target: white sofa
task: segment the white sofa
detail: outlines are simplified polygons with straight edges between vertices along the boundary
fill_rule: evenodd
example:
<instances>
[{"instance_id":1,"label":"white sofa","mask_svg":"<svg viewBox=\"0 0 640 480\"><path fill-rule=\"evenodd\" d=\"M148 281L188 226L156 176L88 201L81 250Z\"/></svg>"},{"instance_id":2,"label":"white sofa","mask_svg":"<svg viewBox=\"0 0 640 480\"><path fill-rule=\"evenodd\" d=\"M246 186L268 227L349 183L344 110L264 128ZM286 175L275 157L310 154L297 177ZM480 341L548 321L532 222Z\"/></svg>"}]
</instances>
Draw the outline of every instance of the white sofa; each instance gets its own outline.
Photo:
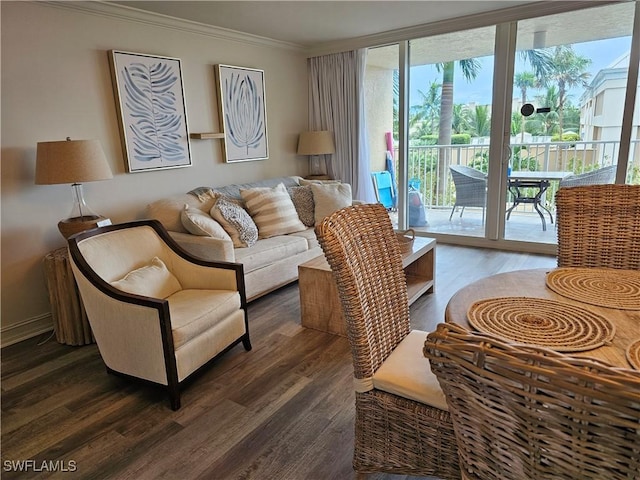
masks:
<instances>
[{"instance_id":1,"label":"white sofa","mask_svg":"<svg viewBox=\"0 0 640 480\"><path fill-rule=\"evenodd\" d=\"M159 200L147 205L146 216L160 221L178 243L187 251L195 256L212 261L226 261L244 264L246 294L248 300L252 300L296 280L298 276L298 265L323 254L317 241L313 227L298 232L261 239L250 247L236 248L231 240L191 234L183 225L180 217L186 203L190 209L198 209L203 212L209 212L216 200L211 196L204 194L210 188L200 187L188 193L175 195ZM258 187L274 187L282 182L286 188L299 186L302 179L296 176L274 178L246 184L236 184L210 189L228 198L241 200L240 190Z\"/></svg>"}]
</instances>

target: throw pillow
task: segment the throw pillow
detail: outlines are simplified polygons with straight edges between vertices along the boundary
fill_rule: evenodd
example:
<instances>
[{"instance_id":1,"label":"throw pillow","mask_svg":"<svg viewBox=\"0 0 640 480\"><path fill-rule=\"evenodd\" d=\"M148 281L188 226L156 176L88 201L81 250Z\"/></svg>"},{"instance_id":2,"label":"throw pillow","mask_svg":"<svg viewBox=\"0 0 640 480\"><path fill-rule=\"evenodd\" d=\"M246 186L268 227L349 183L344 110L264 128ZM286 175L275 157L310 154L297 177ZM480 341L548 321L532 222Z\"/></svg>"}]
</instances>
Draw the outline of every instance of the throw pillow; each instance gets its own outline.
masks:
<instances>
[{"instance_id":1,"label":"throw pillow","mask_svg":"<svg viewBox=\"0 0 640 480\"><path fill-rule=\"evenodd\" d=\"M230 237L221 225L217 222L208 214L198 209L194 208L190 209L188 204L185 204L181 216L181 220L184 227L191 234L199 236L208 236L219 239L232 241Z\"/></svg>"},{"instance_id":2,"label":"throw pillow","mask_svg":"<svg viewBox=\"0 0 640 480\"><path fill-rule=\"evenodd\" d=\"M258 228L259 238L267 238L305 230L306 226L300 220L294 205L284 185L281 183L272 188L265 187L246 189L241 189L240 192L242 198L248 211Z\"/></svg>"},{"instance_id":3,"label":"throw pillow","mask_svg":"<svg viewBox=\"0 0 640 480\"><path fill-rule=\"evenodd\" d=\"M131 271L125 275L122 279L111 282L111 285L118 289L129 293L156 298L166 298L183 288L178 280L167 268L163 261L156 256L147 265Z\"/></svg>"},{"instance_id":4,"label":"throw pillow","mask_svg":"<svg viewBox=\"0 0 640 480\"><path fill-rule=\"evenodd\" d=\"M315 226L314 207L314 203L313 194L310 186L300 186L296 187L289 187L287 190L291 198L299 218L305 226L310 227Z\"/></svg>"},{"instance_id":5,"label":"throw pillow","mask_svg":"<svg viewBox=\"0 0 640 480\"><path fill-rule=\"evenodd\" d=\"M224 198L219 198L210 210L210 214L213 219L219 222L232 239L235 248L249 247L256 243L258 236L258 230L254 222L247 212L238 204Z\"/></svg>"},{"instance_id":6,"label":"throw pillow","mask_svg":"<svg viewBox=\"0 0 640 480\"><path fill-rule=\"evenodd\" d=\"M352 196L350 184L344 183L339 183L335 184L311 184L315 206L315 224L319 225L324 218L334 212L342 208L352 205Z\"/></svg>"}]
</instances>

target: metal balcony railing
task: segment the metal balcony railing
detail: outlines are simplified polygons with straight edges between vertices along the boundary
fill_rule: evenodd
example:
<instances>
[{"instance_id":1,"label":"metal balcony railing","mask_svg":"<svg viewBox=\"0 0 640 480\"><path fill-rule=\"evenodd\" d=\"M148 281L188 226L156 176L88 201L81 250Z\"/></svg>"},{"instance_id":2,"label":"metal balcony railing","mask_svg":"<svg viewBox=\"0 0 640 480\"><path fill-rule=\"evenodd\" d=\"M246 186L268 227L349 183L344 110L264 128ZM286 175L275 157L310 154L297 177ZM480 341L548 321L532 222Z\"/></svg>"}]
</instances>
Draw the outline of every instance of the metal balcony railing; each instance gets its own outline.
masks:
<instances>
[{"instance_id":1,"label":"metal balcony railing","mask_svg":"<svg viewBox=\"0 0 640 480\"><path fill-rule=\"evenodd\" d=\"M424 204L428 208L451 208L455 199L455 191L449 169L452 164L466 165L487 172L489 153L489 144L482 144L415 146L409 148L408 157L408 165L409 179L418 179ZM572 142L516 143L510 145L512 151L511 166L514 171L522 170L543 171L568 171L578 174L604 167L612 164L617 160L620 141L577 141ZM631 140L627 183L640 184L640 140ZM557 181L547 192L547 202L552 205L557 185ZM398 158L397 149L393 158ZM442 178L445 185L440 184Z\"/></svg>"}]
</instances>

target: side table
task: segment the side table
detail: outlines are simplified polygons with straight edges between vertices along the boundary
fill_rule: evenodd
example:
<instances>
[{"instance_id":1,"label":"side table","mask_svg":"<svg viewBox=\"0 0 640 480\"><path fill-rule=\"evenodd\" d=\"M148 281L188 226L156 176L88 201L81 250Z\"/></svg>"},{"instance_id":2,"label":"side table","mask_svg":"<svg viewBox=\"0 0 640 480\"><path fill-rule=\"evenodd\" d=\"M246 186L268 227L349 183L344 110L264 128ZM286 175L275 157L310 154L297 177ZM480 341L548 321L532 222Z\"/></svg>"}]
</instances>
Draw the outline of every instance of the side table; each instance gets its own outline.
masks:
<instances>
[{"instance_id":1,"label":"side table","mask_svg":"<svg viewBox=\"0 0 640 480\"><path fill-rule=\"evenodd\" d=\"M88 320L72 271L67 248L63 247L47 254L43 261L49 296L56 339L59 343L76 346L89 344L95 342Z\"/></svg>"}]
</instances>

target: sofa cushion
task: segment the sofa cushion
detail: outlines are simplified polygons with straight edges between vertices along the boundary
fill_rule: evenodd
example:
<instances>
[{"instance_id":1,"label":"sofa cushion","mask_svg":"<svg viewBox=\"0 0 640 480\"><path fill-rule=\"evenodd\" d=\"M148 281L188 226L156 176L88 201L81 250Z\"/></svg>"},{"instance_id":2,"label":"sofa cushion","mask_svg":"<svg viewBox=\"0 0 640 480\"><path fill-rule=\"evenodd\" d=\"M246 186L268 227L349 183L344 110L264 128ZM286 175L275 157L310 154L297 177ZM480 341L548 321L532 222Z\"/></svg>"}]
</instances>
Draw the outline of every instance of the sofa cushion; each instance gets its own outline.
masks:
<instances>
[{"instance_id":1,"label":"sofa cushion","mask_svg":"<svg viewBox=\"0 0 640 480\"><path fill-rule=\"evenodd\" d=\"M293 236L300 237L304 238L307 242L309 249L320 247L320 245L317 239L314 228L307 228L306 230L290 234L289 236Z\"/></svg>"},{"instance_id":2,"label":"sofa cushion","mask_svg":"<svg viewBox=\"0 0 640 480\"><path fill-rule=\"evenodd\" d=\"M315 208L315 224L319 225L324 218L334 212L342 208L352 205L352 194L350 184L344 183L327 183L323 184L310 184L313 193Z\"/></svg>"},{"instance_id":3,"label":"sofa cushion","mask_svg":"<svg viewBox=\"0 0 640 480\"><path fill-rule=\"evenodd\" d=\"M230 236L235 248L249 247L255 244L258 238L258 229L248 213L238 204L224 198L218 198L210 211L211 217L222 225L224 229Z\"/></svg>"},{"instance_id":4,"label":"sofa cushion","mask_svg":"<svg viewBox=\"0 0 640 480\"><path fill-rule=\"evenodd\" d=\"M287 187L287 190L291 198L299 218L305 226L310 227L315 226L314 205L313 194L310 186Z\"/></svg>"},{"instance_id":5,"label":"sofa cushion","mask_svg":"<svg viewBox=\"0 0 640 480\"><path fill-rule=\"evenodd\" d=\"M122 279L111 282L111 285L118 289L129 293L156 298L166 298L178 291L182 288L178 280L167 268L160 258L154 257L148 264L144 266L131 271L125 275Z\"/></svg>"},{"instance_id":6,"label":"sofa cushion","mask_svg":"<svg viewBox=\"0 0 640 480\"><path fill-rule=\"evenodd\" d=\"M180 291L168 297L174 344L176 349L214 326L237 310L241 307L240 295L237 291L219 290L195 290L189 289Z\"/></svg>"},{"instance_id":7,"label":"sofa cushion","mask_svg":"<svg viewBox=\"0 0 640 480\"><path fill-rule=\"evenodd\" d=\"M235 261L244 265L244 270L245 274L284 259L290 258L295 255L308 250L308 242L304 237L291 235L271 237L271 238L258 240L250 249L237 249L235 252Z\"/></svg>"},{"instance_id":8,"label":"sofa cushion","mask_svg":"<svg viewBox=\"0 0 640 480\"><path fill-rule=\"evenodd\" d=\"M181 221L181 215L186 203L192 208L196 208L208 213L215 201L215 197L207 194L198 196L190 194L178 194L149 203L146 207L146 217L159 220L167 230L177 232L188 233Z\"/></svg>"},{"instance_id":9,"label":"sofa cushion","mask_svg":"<svg viewBox=\"0 0 640 480\"><path fill-rule=\"evenodd\" d=\"M299 218L294 205L284 185L280 183L275 188L265 187L246 189L241 189L240 194L245 202L245 206L258 228L259 238L267 238L303 230L306 228Z\"/></svg>"},{"instance_id":10,"label":"sofa cushion","mask_svg":"<svg viewBox=\"0 0 640 480\"><path fill-rule=\"evenodd\" d=\"M189 208L189 204L185 204L184 208L181 215L182 224L189 233L199 236L208 236L219 239L232 241L230 237L221 225L216 221L207 213L195 208Z\"/></svg>"}]
</instances>

